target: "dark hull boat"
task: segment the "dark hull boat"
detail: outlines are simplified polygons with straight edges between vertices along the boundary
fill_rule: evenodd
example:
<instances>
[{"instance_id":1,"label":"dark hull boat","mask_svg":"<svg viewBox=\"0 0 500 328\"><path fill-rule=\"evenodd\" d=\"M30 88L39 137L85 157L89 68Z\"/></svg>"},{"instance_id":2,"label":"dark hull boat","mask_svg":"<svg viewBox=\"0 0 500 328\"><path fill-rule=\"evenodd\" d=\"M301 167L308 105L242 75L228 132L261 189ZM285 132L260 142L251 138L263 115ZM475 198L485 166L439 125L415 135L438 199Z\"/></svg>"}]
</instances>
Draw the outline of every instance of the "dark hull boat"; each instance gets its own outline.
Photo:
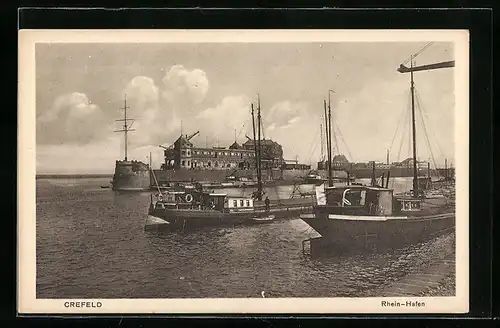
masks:
<instances>
[{"instance_id":1,"label":"dark hull boat","mask_svg":"<svg viewBox=\"0 0 500 328\"><path fill-rule=\"evenodd\" d=\"M391 189L363 186L345 186L339 187L325 188L326 194L326 204L316 205L312 214L301 214L301 219L319 233L323 237L310 240L311 252L319 252L323 249L341 253L350 251L370 249L375 250L400 247L425 241L454 230L455 226L455 204L447 198L421 199L410 197L394 197Z\"/></svg>"},{"instance_id":2,"label":"dark hull boat","mask_svg":"<svg viewBox=\"0 0 500 328\"><path fill-rule=\"evenodd\" d=\"M135 130L130 128L134 121L127 117L127 110L128 108L126 98L123 109L124 113L124 118L116 121L123 121L123 129L114 132L124 132L124 160L116 160L113 178L111 182L112 188L115 191L144 191L149 190L150 184L150 165L144 163L140 161L132 160L128 160L128 132ZM131 122L131 124L127 123Z\"/></svg>"},{"instance_id":3,"label":"dark hull boat","mask_svg":"<svg viewBox=\"0 0 500 328\"><path fill-rule=\"evenodd\" d=\"M430 174L424 179L418 177L415 112L413 72L423 68L413 67L413 57L410 57L412 66L403 72L410 72L412 139L412 163L413 187L408 195L395 196L393 190L388 188L388 178L384 187L383 177L380 187L376 181L375 163L372 164L372 181L371 186L349 185L335 188L332 183L331 167L329 167L329 187L318 186L316 189L318 205L314 207L313 214L301 214L301 219L318 232L322 237L309 240L311 253L352 251L368 248L374 250L389 248L395 248L428 240L455 229L455 210L454 197L447 197L443 195L426 195L426 191L431 188ZM331 162L331 110L329 104L327 117L325 100L324 106L327 132L329 164ZM434 65L434 68L450 66ZM390 171L389 176L393 175Z\"/></svg>"},{"instance_id":4,"label":"dark hull boat","mask_svg":"<svg viewBox=\"0 0 500 328\"><path fill-rule=\"evenodd\" d=\"M302 213L312 210L312 199L303 199L283 204L272 204L268 207L254 203L253 197L230 197L225 194L194 191L178 191L165 193L154 202L152 198L145 227L146 230L177 231L196 230L213 227L229 227L270 223L277 219L297 217Z\"/></svg>"}]
</instances>

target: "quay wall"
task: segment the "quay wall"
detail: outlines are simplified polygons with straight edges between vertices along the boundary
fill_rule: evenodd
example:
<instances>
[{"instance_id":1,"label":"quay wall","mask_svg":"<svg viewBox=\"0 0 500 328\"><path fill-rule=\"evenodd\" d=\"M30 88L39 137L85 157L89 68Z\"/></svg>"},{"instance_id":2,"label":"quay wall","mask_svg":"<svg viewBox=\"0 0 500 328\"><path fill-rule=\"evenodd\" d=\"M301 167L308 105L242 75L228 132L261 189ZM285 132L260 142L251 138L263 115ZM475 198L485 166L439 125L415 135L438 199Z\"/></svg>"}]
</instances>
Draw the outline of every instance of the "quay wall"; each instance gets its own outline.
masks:
<instances>
[{"instance_id":1,"label":"quay wall","mask_svg":"<svg viewBox=\"0 0 500 328\"><path fill-rule=\"evenodd\" d=\"M166 182L188 182L192 181L207 182L225 182L228 176L233 176L237 178L246 178L252 180L257 180L256 169L250 169L246 170L240 169L219 169L207 170L185 169L178 170L154 170L154 173L159 183ZM325 180L328 176L328 170L286 170L272 169L272 170L262 170L262 177L263 181L274 180L295 181L303 178L312 173L320 175ZM411 168L396 168L390 168L390 177L412 177L413 173ZM372 168L358 168L351 171L357 179L372 177ZM334 178L346 179L347 172L340 170L333 170L332 174ZM377 178L387 173L387 169L375 168L375 174ZM427 176L427 169L419 169L418 176ZM151 185L155 185L154 177L151 177ZM438 172L431 170L431 174L434 175Z\"/></svg>"},{"instance_id":2,"label":"quay wall","mask_svg":"<svg viewBox=\"0 0 500 328\"><path fill-rule=\"evenodd\" d=\"M166 182L183 182L196 181L200 182L204 181L209 182L225 182L228 176L233 176L236 178L246 178L250 180L256 180L257 178L256 170L253 169L247 170L221 169L217 170L191 170L154 170L154 173L159 183ZM301 179L307 176L312 170L262 170L262 178L264 181L271 180L282 180L289 181ZM155 184L153 175L151 178L151 185Z\"/></svg>"}]
</instances>

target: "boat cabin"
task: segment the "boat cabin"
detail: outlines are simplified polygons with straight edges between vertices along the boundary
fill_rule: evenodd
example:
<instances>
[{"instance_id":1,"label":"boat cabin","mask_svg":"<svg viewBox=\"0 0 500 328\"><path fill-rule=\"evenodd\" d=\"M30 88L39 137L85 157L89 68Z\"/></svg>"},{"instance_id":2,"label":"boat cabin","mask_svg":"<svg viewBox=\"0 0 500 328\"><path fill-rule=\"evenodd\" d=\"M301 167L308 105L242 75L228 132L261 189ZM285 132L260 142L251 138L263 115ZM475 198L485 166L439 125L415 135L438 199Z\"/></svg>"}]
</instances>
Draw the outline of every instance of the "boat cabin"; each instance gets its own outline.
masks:
<instances>
[{"instance_id":1,"label":"boat cabin","mask_svg":"<svg viewBox=\"0 0 500 328\"><path fill-rule=\"evenodd\" d=\"M198 192L195 190L189 192L183 191L168 191L157 196L156 208L175 209L206 210L212 210L224 212L230 212L252 210L254 206L254 201L250 196L246 197L240 196L228 196L224 193L204 192Z\"/></svg>"},{"instance_id":2,"label":"boat cabin","mask_svg":"<svg viewBox=\"0 0 500 328\"><path fill-rule=\"evenodd\" d=\"M236 211L249 210L253 209L254 203L254 199L251 197L228 197L227 200L227 208L231 211Z\"/></svg>"},{"instance_id":3,"label":"boat cabin","mask_svg":"<svg viewBox=\"0 0 500 328\"><path fill-rule=\"evenodd\" d=\"M392 189L377 187L354 185L325 187L325 191L323 205L328 208L340 208L340 212L361 215L389 216L396 213L420 210L420 200L415 198L395 198Z\"/></svg>"}]
</instances>

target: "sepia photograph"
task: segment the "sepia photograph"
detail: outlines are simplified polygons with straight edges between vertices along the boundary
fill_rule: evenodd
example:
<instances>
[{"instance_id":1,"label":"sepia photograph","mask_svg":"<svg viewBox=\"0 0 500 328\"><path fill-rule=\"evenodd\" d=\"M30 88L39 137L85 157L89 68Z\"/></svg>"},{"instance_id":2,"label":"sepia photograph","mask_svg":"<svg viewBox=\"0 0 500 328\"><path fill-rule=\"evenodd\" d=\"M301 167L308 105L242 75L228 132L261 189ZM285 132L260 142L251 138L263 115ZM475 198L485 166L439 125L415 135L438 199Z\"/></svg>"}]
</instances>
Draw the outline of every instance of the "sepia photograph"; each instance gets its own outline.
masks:
<instances>
[{"instance_id":1,"label":"sepia photograph","mask_svg":"<svg viewBox=\"0 0 500 328\"><path fill-rule=\"evenodd\" d=\"M23 30L19 31L19 143L18 292L20 313L463 313L468 311L468 245L469 32L460 30L359 30L175 31Z\"/></svg>"}]
</instances>

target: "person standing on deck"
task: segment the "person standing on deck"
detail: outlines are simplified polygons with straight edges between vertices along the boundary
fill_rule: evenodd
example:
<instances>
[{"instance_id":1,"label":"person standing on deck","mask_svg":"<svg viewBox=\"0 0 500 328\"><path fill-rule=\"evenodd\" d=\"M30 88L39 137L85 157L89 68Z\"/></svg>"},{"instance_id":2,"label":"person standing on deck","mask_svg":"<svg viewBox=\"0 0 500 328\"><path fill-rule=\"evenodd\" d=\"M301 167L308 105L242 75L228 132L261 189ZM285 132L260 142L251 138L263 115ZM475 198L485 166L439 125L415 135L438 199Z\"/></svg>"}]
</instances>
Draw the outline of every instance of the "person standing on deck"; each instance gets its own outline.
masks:
<instances>
[{"instance_id":1,"label":"person standing on deck","mask_svg":"<svg viewBox=\"0 0 500 328\"><path fill-rule=\"evenodd\" d=\"M266 211L269 211L270 209L270 201L268 197L266 195L265 204Z\"/></svg>"}]
</instances>

